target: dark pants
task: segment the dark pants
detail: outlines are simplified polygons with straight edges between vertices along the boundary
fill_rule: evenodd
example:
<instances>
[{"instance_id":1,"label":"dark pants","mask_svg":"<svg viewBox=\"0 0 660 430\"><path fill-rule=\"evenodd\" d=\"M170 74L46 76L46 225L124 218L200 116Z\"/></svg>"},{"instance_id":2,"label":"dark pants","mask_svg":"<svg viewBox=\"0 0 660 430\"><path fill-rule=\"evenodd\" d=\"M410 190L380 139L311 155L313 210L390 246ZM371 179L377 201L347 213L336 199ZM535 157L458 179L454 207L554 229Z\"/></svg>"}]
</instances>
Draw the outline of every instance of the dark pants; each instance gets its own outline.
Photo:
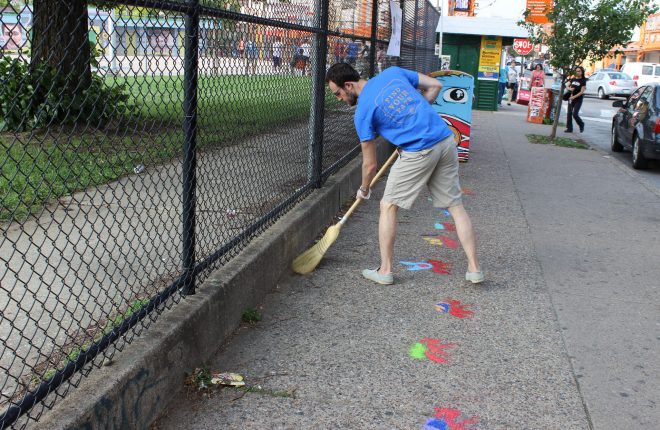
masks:
<instances>
[{"instance_id":1,"label":"dark pants","mask_svg":"<svg viewBox=\"0 0 660 430\"><path fill-rule=\"evenodd\" d=\"M499 82L498 95L497 99L497 103L500 104L502 103L503 96L505 92L506 88L506 82Z\"/></svg>"},{"instance_id":2,"label":"dark pants","mask_svg":"<svg viewBox=\"0 0 660 430\"><path fill-rule=\"evenodd\" d=\"M581 107L583 101L583 97L578 98L568 103L567 122L567 130L572 131L573 127L572 121L574 118L581 131L584 129L584 123L579 116L579 111Z\"/></svg>"}]
</instances>

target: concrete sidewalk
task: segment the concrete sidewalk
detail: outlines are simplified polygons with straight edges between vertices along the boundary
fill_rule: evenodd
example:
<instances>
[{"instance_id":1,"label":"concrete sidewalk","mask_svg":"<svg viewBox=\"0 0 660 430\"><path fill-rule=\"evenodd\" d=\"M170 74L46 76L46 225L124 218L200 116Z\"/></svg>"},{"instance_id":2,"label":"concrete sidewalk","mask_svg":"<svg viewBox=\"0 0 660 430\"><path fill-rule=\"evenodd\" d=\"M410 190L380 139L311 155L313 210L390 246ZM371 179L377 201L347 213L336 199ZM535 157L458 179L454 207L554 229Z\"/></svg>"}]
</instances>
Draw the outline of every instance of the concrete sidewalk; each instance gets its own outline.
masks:
<instances>
[{"instance_id":1,"label":"concrete sidewalk","mask_svg":"<svg viewBox=\"0 0 660 430\"><path fill-rule=\"evenodd\" d=\"M528 144L525 133L549 134L549 127L525 123L521 107L515 106L497 113L475 112L471 160L460 169L466 204L477 230L480 254L488 282L477 287L463 281L466 264L450 220L442 210L433 209L425 194L411 211L401 211L395 256L397 262L426 263L433 259L434 270L409 270L410 264L397 263L396 285L380 287L361 278L360 270L378 265L377 222L381 182L373 199L360 206L314 274L284 278L263 303L263 320L255 326L241 328L208 365L210 370L243 373L252 390L220 389L210 396L180 394L153 427L159 429L256 429L267 428L300 429L416 429L438 414L448 428L507 429L653 428L660 418L656 405L658 389L658 305L660 196L601 152Z\"/></svg>"}]
</instances>

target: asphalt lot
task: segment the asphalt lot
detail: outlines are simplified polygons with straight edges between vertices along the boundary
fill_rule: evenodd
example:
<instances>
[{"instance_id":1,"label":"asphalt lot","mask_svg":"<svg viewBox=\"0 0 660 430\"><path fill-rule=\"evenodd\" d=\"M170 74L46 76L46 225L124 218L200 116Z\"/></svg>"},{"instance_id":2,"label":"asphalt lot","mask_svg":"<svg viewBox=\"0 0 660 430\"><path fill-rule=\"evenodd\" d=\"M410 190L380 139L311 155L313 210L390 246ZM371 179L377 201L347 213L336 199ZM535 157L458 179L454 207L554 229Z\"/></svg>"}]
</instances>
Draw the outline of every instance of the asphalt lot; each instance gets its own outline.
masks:
<instances>
[{"instance_id":1,"label":"asphalt lot","mask_svg":"<svg viewBox=\"0 0 660 430\"><path fill-rule=\"evenodd\" d=\"M607 100L601 100L594 96L586 96L581 109L580 116L585 122L585 128L584 137L591 145L599 148L606 152L606 156L609 156L620 161L623 166L638 173L645 179L653 184L657 187L660 187L660 162L656 161L650 161L648 170L636 170L632 169L631 154L629 150L619 153L612 152L610 148L611 130L612 119L618 109L611 106L615 100L625 100L622 98L611 98ZM561 122L565 123L566 103L562 107L562 117ZM579 133L574 133L574 137L579 137Z\"/></svg>"}]
</instances>

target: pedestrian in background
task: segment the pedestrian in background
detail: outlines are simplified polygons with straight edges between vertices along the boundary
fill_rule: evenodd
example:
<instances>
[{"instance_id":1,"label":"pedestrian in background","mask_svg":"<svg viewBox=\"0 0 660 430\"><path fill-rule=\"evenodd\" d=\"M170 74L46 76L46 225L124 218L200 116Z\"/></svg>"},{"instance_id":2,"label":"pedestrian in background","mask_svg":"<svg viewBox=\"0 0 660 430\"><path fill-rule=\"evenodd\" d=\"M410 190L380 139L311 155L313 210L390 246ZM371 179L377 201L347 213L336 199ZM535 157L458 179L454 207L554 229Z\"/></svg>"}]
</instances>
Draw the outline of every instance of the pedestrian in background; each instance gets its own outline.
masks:
<instances>
[{"instance_id":1,"label":"pedestrian in background","mask_svg":"<svg viewBox=\"0 0 660 430\"><path fill-rule=\"evenodd\" d=\"M359 46L355 41L354 39L351 39L349 43L347 44L346 49L346 62L352 66L356 66L355 65L359 51Z\"/></svg>"},{"instance_id":2,"label":"pedestrian in background","mask_svg":"<svg viewBox=\"0 0 660 430\"><path fill-rule=\"evenodd\" d=\"M258 55L258 49L255 42L251 39L245 44L245 54L247 59L246 66L246 73L256 74L256 70Z\"/></svg>"},{"instance_id":3,"label":"pedestrian in background","mask_svg":"<svg viewBox=\"0 0 660 430\"><path fill-rule=\"evenodd\" d=\"M289 52L291 56L290 63L291 72L292 74L296 74L296 70L298 70L298 65L301 53L300 47L299 47L297 42L294 41L290 47Z\"/></svg>"},{"instance_id":4,"label":"pedestrian in background","mask_svg":"<svg viewBox=\"0 0 660 430\"><path fill-rule=\"evenodd\" d=\"M344 61L345 51L345 45L341 39L337 39L334 46L334 60L335 64L340 63Z\"/></svg>"},{"instance_id":5,"label":"pedestrian in background","mask_svg":"<svg viewBox=\"0 0 660 430\"><path fill-rule=\"evenodd\" d=\"M545 75L544 73L542 64L538 63L537 62L532 73L531 83L531 87L544 87L545 85Z\"/></svg>"},{"instance_id":6,"label":"pedestrian in background","mask_svg":"<svg viewBox=\"0 0 660 430\"><path fill-rule=\"evenodd\" d=\"M579 66L575 69L575 75L568 80L568 88L571 94L568 100L567 125L565 132L570 133L573 131L573 118L579 127L580 133L584 132L584 123L579 116L579 112L583 101L583 96L586 90L586 79L584 76L585 72L583 67Z\"/></svg>"},{"instance_id":7,"label":"pedestrian in background","mask_svg":"<svg viewBox=\"0 0 660 430\"><path fill-rule=\"evenodd\" d=\"M310 75L311 73L311 66L310 62L311 52L311 46L308 40L306 39L305 39L300 47L301 53L301 59L303 63L303 75L307 75L307 70L308 64L310 67Z\"/></svg>"},{"instance_id":8,"label":"pedestrian in background","mask_svg":"<svg viewBox=\"0 0 660 430\"><path fill-rule=\"evenodd\" d=\"M498 99L497 97L498 106L502 106L502 100L507 87L507 81L508 69L509 71L508 65L505 64L505 67L501 68L499 72L498 87Z\"/></svg>"},{"instance_id":9,"label":"pedestrian in background","mask_svg":"<svg viewBox=\"0 0 660 430\"><path fill-rule=\"evenodd\" d=\"M237 46L238 56L242 58L244 56L245 46L245 41L244 39L240 39Z\"/></svg>"},{"instance_id":10,"label":"pedestrian in background","mask_svg":"<svg viewBox=\"0 0 660 430\"><path fill-rule=\"evenodd\" d=\"M281 41L280 37L276 37L272 49L272 54L273 68L276 72L280 70L281 66L282 53L284 44Z\"/></svg>"},{"instance_id":11,"label":"pedestrian in background","mask_svg":"<svg viewBox=\"0 0 660 430\"><path fill-rule=\"evenodd\" d=\"M456 143L452 132L431 106L438 96L443 85L437 79L409 70L391 66L368 81L361 79L357 71L345 62L330 67L326 75L326 82L335 97L350 106L357 106L354 117L354 124L361 143L362 155L362 183L356 194L358 199L369 199L371 193L370 184L377 171L376 136L381 136L396 146L400 156L391 168L380 205L379 234L380 266L375 269L367 269L362 272L363 277L380 284L393 284L393 252L396 233L396 217L399 208L410 209L424 187L428 187L435 207L446 208L454 219L458 236L468 259L468 266L465 279L476 284L485 280L476 257L476 238L470 218L463 206L458 173L458 161Z\"/></svg>"},{"instance_id":12,"label":"pedestrian in background","mask_svg":"<svg viewBox=\"0 0 660 430\"><path fill-rule=\"evenodd\" d=\"M386 56L386 52L383 46L381 44L379 47L376 55L377 71L379 73L383 71L385 66Z\"/></svg>"},{"instance_id":13,"label":"pedestrian in background","mask_svg":"<svg viewBox=\"0 0 660 430\"><path fill-rule=\"evenodd\" d=\"M518 73L516 69L516 64L515 60L510 62L510 66L507 72L508 103L509 107L517 94L518 80Z\"/></svg>"}]
</instances>

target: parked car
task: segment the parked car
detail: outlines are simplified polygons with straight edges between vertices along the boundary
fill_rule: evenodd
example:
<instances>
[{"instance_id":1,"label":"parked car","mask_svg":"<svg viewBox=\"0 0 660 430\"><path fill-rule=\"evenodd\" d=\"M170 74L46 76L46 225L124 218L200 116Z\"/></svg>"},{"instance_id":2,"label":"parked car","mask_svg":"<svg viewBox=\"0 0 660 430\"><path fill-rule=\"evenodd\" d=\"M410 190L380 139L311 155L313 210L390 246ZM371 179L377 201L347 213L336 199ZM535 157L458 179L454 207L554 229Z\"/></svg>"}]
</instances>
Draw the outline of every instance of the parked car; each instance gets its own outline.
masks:
<instances>
[{"instance_id":1,"label":"parked car","mask_svg":"<svg viewBox=\"0 0 660 430\"><path fill-rule=\"evenodd\" d=\"M594 95L597 94L600 99L606 99L610 96L623 96L628 97L633 91L635 87L635 83L631 77L624 73L616 72L599 72L594 74L587 80L586 91L585 93Z\"/></svg>"},{"instance_id":2,"label":"parked car","mask_svg":"<svg viewBox=\"0 0 660 430\"><path fill-rule=\"evenodd\" d=\"M628 62L623 65L621 72L631 76L637 86L641 86L651 82L660 82L660 64L653 63L633 62Z\"/></svg>"},{"instance_id":3,"label":"parked car","mask_svg":"<svg viewBox=\"0 0 660 430\"><path fill-rule=\"evenodd\" d=\"M619 152L629 148L632 152L632 164L635 169L643 169L647 167L647 160L652 159L660 160L660 83L650 83L635 90L627 101L617 100L611 106L620 108L612 120L611 139L611 148L613 152Z\"/></svg>"},{"instance_id":4,"label":"parked car","mask_svg":"<svg viewBox=\"0 0 660 430\"><path fill-rule=\"evenodd\" d=\"M533 71L536 65L536 64L540 64L543 66L545 66L544 61L543 59L539 59L537 58L526 64L526 69L532 71Z\"/></svg>"}]
</instances>

